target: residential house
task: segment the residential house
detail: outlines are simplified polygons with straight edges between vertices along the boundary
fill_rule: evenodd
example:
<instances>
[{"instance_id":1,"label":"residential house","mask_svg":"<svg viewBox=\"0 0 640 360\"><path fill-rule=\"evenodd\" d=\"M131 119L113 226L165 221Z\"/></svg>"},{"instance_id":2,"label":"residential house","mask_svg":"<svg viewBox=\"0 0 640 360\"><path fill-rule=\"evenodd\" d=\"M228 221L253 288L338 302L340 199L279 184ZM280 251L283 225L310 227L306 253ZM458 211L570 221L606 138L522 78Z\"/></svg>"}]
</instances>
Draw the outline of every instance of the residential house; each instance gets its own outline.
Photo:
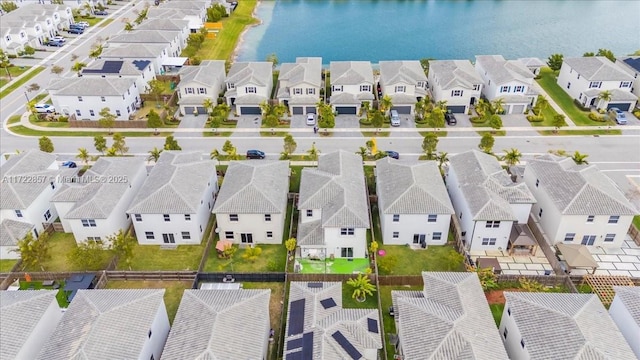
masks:
<instances>
[{"instance_id":1,"label":"residential house","mask_svg":"<svg viewBox=\"0 0 640 360\"><path fill-rule=\"evenodd\" d=\"M147 176L144 159L137 157L100 157L94 165L81 176L68 179L64 179L64 183L52 200L60 217L64 232L73 234L78 243L89 240L102 241L121 230L126 231L131 224L126 210L143 183Z\"/></svg>"},{"instance_id":2,"label":"residential house","mask_svg":"<svg viewBox=\"0 0 640 360\"><path fill-rule=\"evenodd\" d=\"M280 71L278 79L278 84L277 97L278 101L288 107L290 113L294 115L299 115L311 113L317 113L317 104L320 100L320 94L324 84L322 74L322 58L318 57L297 57L295 63L283 63L280 67Z\"/></svg>"},{"instance_id":3,"label":"residential house","mask_svg":"<svg viewBox=\"0 0 640 360\"><path fill-rule=\"evenodd\" d=\"M375 169L376 177L376 190L383 242L387 245L400 245L411 244L424 247L428 245L442 245L447 242L451 217L455 212L444 184L439 168L435 161L419 162L406 162L386 157L377 161Z\"/></svg>"},{"instance_id":4,"label":"residential house","mask_svg":"<svg viewBox=\"0 0 640 360\"><path fill-rule=\"evenodd\" d=\"M623 287L619 286L614 288L615 296L609 308L609 314L637 357L640 358L640 332L640 287L633 287L629 286Z\"/></svg>"},{"instance_id":5,"label":"residential house","mask_svg":"<svg viewBox=\"0 0 640 360\"><path fill-rule=\"evenodd\" d=\"M357 115L363 101L373 102L374 98L373 89L374 83L373 70L370 61L339 61L330 63L330 70L331 92L330 103L334 111L338 114Z\"/></svg>"},{"instance_id":6,"label":"residential house","mask_svg":"<svg viewBox=\"0 0 640 360\"><path fill-rule=\"evenodd\" d=\"M617 58L615 64L625 71L634 78L632 86L631 91L636 97L640 97L640 56L631 56L629 57L625 57ZM635 106L638 106L637 102Z\"/></svg>"},{"instance_id":7,"label":"residential house","mask_svg":"<svg viewBox=\"0 0 640 360\"><path fill-rule=\"evenodd\" d=\"M398 339L395 351L401 359L410 360L439 359L509 359L502 343L477 274L466 272L422 272L424 286L422 291L392 291L393 310Z\"/></svg>"},{"instance_id":8,"label":"residential house","mask_svg":"<svg viewBox=\"0 0 640 360\"><path fill-rule=\"evenodd\" d=\"M0 24L0 33L2 37L0 40L0 48L9 54L16 55L23 50L26 45L35 48L42 46L47 38L51 38L74 22L70 7L64 5L42 4L28 4L13 11L2 15L2 21Z\"/></svg>"},{"instance_id":9,"label":"residential house","mask_svg":"<svg viewBox=\"0 0 640 360\"><path fill-rule=\"evenodd\" d=\"M80 71L80 76L84 77L101 78L119 78L134 79L136 89L144 89L148 86L148 82L155 78L154 66L150 60L115 60L99 59L94 61Z\"/></svg>"},{"instance_id":10,"label":"residential house","mask_svg":"<svg viewBox=\"0 0 640 360\"><path fill-rule=\"evenodd\" d=\"M381 328L378 309L365 309L343 308L342 297L342 282L294 282L290 282L287 312L287 318L284 343L284 358L288 360L299 359L359 359L374 360L378 359L378 353L382 346Z\"/></svg>"},{"instance_id":11,"label":"residential house","mask_svg":"<svg viewBox=\"0 0 640 360\"><path fill-rule=\"evenodd\" d=\"M60 185L59 175L66 172L59 170L55 155L37 150L29 150L24 152L10 156L0 169L2 180L0 203L0 259L16 259L20 257L19 253L11 251L17 249L17 243L30 233L36 238L43 232L46 225L52 223L59 215L50 202Z\"/></svg>"},{"instance_id":12,"label":"residential house","mask_svg":"<svg viewBox=\"0 0 640 360\"><path fill-rule=\"evenodd\" d=\"M538 201L531 210L552 244L579 242L584 245L596 246L621 247L633 219L638 212L614 183L594 166L578 166L572 159L547 154L528 161L525 169L524 180Z\"/></svg>"},{"instance_id":13,"label":"residential house","mask_svg":"<svg viewBox=\"0 0 640 360\"><path fill-rule=\"evenodd\" d=\"M225 80L226 90L225 96L228 105L234 107L238 115L262 115L260 105L270 99L273 86L273 75L272 77L273 65L271 62L236 62L231 67Z\"/></svg>"},{"instance_id":14,"label":"residential house","mask_svg":"<svg viewBox=\"0 0 640 360\"><path fill-rule=\"evenodd\" d=\"M203 16L201 11L197 9L173 9L159 6L149 8L147 15L147 20L160 19L164 19L183 20L188 21L188 25L190 33L196 33L203 27L206 22L206 15ZM166 2L162 4L167 4L170 2Z\"/></svg>"},{"instance_id":15,"label":"residential house","mask_svg":"<svg viewBox=\"0 0 640 360\"><path fill-rule=\"evenodd\" d=\"M55 330L35 360L87 359L100 360L123 359L160 359L170 326L164 300L165 289L94 289L90 290L79 290L67 309Z\"/></svg>"},{"instance_id":16,"label":"residential house","mask_svg":"<svg viewBox=\"0 0 640 360\"><path fill-rule=\"evenodd\" d=\"M139 244L155 245L162 244L174 244L178 245L199 244L206 235L204 231L208 223L217 190L217 174L214 160L203 160L201 152L163 151L158 161L149 174L140 189L131 202L127 214L131 217Z\"/></svg>"},{"instance_id":17,"label":"residential house","mask_svg":"<svg viewBox=\"0 0 640 360\"><path fill-rule=\"evenodd\" d=\"M185 45L191 32L189 26L189 20L184 20L168 18L157 18L155 19L148 19L135 27L136 31L148 30L153 31L158 31L162 32L167 31L176 31L180 33L180 38L182 43Z\"/></svg>"},{"instance_id":18,"label":"residential house","mask_svg":"<svg viewBox=\"0 0 640 360\"><path fill-rule=\"evenodd\" d=\"M57 111L67 115L74 114L77 120L89 120L96 121L101 118L100 111L104 108L109 108L110 112L115 115L117 120L128 120L140 104L140 91L134 78L98 77L65 77L51 80L47 88L54 106Z\"/></svg>"},{"instance_id":19,"label":"residential house","mask_svg":"<svg viewBox=\"0 0 640 360\"><path fill-rule=\"evenodd\" d=\"M170 48L169 44L115 44L107 43L98 59L111 60L151 61L154 74L160 74L163 70L163 66L166 61L169 61Z\"/></svg>"},{"instance_id":20,"label":"residential house","mask_svg":"<svg viewBox=\"0 0 640 360\"><path fill-rule=\"evenodd\" d=\"M639 98L631 92L635 78L625 70L615 64L605 57L599 56L594 57L564 58L557 81L558 85L569 95L586 107L595 107L599 109L608 109L612 107L616 107L624 111L633 110ZM603 98L602 95L605 90L609 92L610 98Z\"/></svg>"},{"instance_id":21,"label":"residential house","mask_svg":"<svg viewBox=\"0 0 640 360\"><path fill-rule=\"evenodd\" d=\"M414 114L415 103L423 98L427 95L427 77L419 61L414 60L410 61L379 61L380 73L379 85L383 96L389 96L393 105L391 110L395 110L400 114Z\"/></svg>"},{"instance_id":22,"label":"residential house","mask_svg":"<svg viewBox=\"0 0 640 360\"><path fill-rule=\"evenodd\" d=\"M297 239L297 244L301 248L301 257L321 258L367 258L367 232L370 227L367 193L361 157L351 152L340 150L320 156L317 168L304 168L301 173L300 192L297 206L299 211L299 219Z\"/></svg>"},{"instance_id":23,"label":"residential house","mask_svg":"<svg viewBox=\"0 0 640 360\"><path fill-rule=\"evenodd\" d=\"M207 19L207 9L212 5L212 1L169 1L163 2L158 7L159 10L168 10L174 12L182 12L182 20L188 20L190 24L190 27L198 25L197 29L202 28Z\"/></svg>"},{"instance_id":24,"label":"residential house","mask_svg":"<svg viewBox=\"0 0 640 360\"><path fill-rule=\"evenodd\" d=\"M269 306L271 290L267 289L244 289L228 290L185 290L162 355L162 360L205 359L268 359L270 320Z\"/></svg>"},{"instance_id":25,"label":"residential house","mask_svg":"<svg viewBox=\"0 0 640 360\"><path fill-rule=\"evenodd\" d=\"M518 60L524 64L535 76L540 75L540 71L542 67L547 66L545 62L538 58L534 57L531 57L527 58L519 58Z\"/></svg>"},{"instance_id":26,"label":"residential house","mask_svg":"<svg viewBox=\"0 0 640 360\"><path fill-rule=\"evenodd\" d=\"M446 176L445 182L460 224L462 238L466 249L471 251L492 250L505 250L510 249L510 238L513 226L518 225L526 226L532 206L536 201L526 184L513 182L510 176L503 170L498 161L494 156L474 150L450 156L450 164Z\"/></svg>"},{"instance_id":27,"label":"residential house","mask_svg":"<svg viewBox=\"0 0 640 360\"><path fill-rule=\"evenodd\" d=\"M478 74L483 79L482 95L490 101L501 99L503 103L504 114L523 114L529 106L534 106L538 95L533 86L533 83L535 75L519 60L506 60L500 55L481 55L476 57L475 69Z\"/></svg>"},{"instance_id":28,"label":"residential house","mask_svg":"<svg viewBox=\"0 0 640 360\"><path fill-rule=\"evenodd\" d=\"M181 31L167 31L145 30L133 30L133 31L121 33L113 36L109 38L109 44L161 44L169 46L169 57L179 57L186 44L186 40L183 40Z\"/></svg>"},{"instance_id":29,"label":"residential house","mask_svg":"<svg viewBox=\"0 0 640 360\"><path fill-rule=\"evenodd\" d=\"M178 73L180 77L180 82L178 86L179 104L181 113L190 115L195 113L204 114L208 113L203 104L207 99L211 101L214 106L218 104L218 98L220 94L224 92L225 84L225 62L221 60L207 60L196 66L183 66Z\"/></svg>"},{"instance_id":30,"label":"residential house","mask_svg":"<svg viewBox=\"0 0 640 360\"><path fill-rule=\"evenodd\" d=\"M504 292L506 301L501 320L499 330L510 359L581 359L588 358L630 360L636 357L600 301L596 294L544 293L518 292Z\"/></svg>"},{"instance_id":31,"label":"residential house","mask_svg":"<svg viewBox=\"0 0 640 360\"><path fill-rule=\"evenodd\" d=\"M234 161L229 164L217 199L212 211L216 216L216 220L221 239L241 244L282 244L286 214L290 172L288 161L269 161L265 160L255 161L247 161Z\"/></svg>"},{"instance_id":32,"label":"residential house","mask_svg":"<svg viewBox=\"0 0 640 360\"><path fill-rule=\"evenodd\" d=\"M0 359L32 359L36 357L46 341L54 331L63 314L56 299L57 291L43 290L39 291L0 291L0 338Z\"/></svg>"},{"instance_id":33,"label":"residential house","mask_svg":"<svg viewBox=\"0 0 640 360\"><path fill-rule=\"evenodd\" d=\"M429 63L429 72L428 74L429 84L434 101L446 101L448 111L455 113L468 113L469 109L480 99L483 85L483 81L476 72L470 61L466 60L431 60Z\"/></svg>"}]
</instances>

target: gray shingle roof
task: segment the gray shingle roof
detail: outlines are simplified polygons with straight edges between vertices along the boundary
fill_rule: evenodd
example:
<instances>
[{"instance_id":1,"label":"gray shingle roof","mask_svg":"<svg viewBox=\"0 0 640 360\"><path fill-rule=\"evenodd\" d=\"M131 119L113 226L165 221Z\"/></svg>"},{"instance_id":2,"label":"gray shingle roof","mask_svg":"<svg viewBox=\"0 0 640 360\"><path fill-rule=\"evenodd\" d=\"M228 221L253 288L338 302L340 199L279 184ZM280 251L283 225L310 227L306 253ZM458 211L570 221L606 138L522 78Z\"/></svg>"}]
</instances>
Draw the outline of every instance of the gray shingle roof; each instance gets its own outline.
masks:
<instances>
[{"instance_id":1,"label":"gray shingle roof","mask_svg":"<svg viewBox=\"0 0 640 360\"><path fill-rule=\"evenodd\" d=\"M63 316L55 331L44 346L37 359L42 360L48 360L89 359L94 360L131 359L138 358L143 346L148 340L148 333L159 309L164 309L164 289L149 289L101 290L94 289L90 290L79 290Z\"/></svg>"},{"instance_id":2,"label":"gray shingle roof","mask_svg":"<svg viewBox=\"0 0 640 360\"><path fill-rule=\"evenodd\" d=\"M566 58L565 57L564 62L584 78L590 81L632 81L634 80L633 76L624 71L619 67L605 57L599 56L592 57Z\"/></svg>"},{"instance_id":3,"label":"gray shingle roof","mask_svg":"<svg viewBox=\"0 0 640 360\"><path fill-rule=\"evenodd\" d=\"M248 84L254 84L260 86L267 86L272 80L272 76L273 64L270 62L237 62L232 65L227 76L226 83L230 83L235 84L236 87L242 86Z\"/></svg>"},{"instance_id":4,"label":"gray shingle roof","mask_svg":"<svg viewBox=\"0 0 640 360\"><path fill-rule=\"evenodd\" d=\"M288 335L291 324L291 306L288 307L285 337L284 358L287 354L297 352L300 348L293 348L291 340L301 339L304 333L313 333L313 346L312 359L335 360L351 359L344 349L332 336L336 331L340 332L358 352L362 353L366 350L382 349L380 320L377 309L342 309L342 282L329 282L315 283L317 287L309 287L307 282L290 282L289 304L294 301L304 299L303 332L299 334ZM320 301L330 298L334 300L335 306L325 308ZM369 319L375 322L375 332L371 332L368 327Z\"/></svg>"},{"instance_id":5,"label":"gray shingle roof","mask_svg":"<svg viewBox=\"0 0 640 360\"><path fill-rule=\"evenodd\" d=\"M543 155L527 162L525 176L530 171L534 172L533 176L540 180L539 191L545 192L550 198L555 206L562 214L573 215L634 215L639 213L614 183L594 166L576 166L571 158L560 158L549 155Z\"/></svg>"},{"instance_id":6,"label":"gray shingle roof","mask_svg":"<svg viewBox=\"0 0 640 360\"><path fill-rule=\"evenodd\" d=\"M0 178L16 179L15 181L9 180L3 183L0 187L0 209L22 210L28 208L42 192L45 189L50 186L49 178L52 181L59 172L55 163L56 157L55 155L37 150L31 150L10 156L6 163L0 169ZM20 181L22 176L24 176L25 181ZM40 182L36 179L44 179Z\"/></svg>"},{"instance_id":7,"label":"gray shingle roof","mask_svg":"<svg viewBox=\"0 0 640 360\"><path fill-rule=\"evenodd\" d=\"M434 161L422 162L408 162L396 160L387 157L376 161L376 177L378 201L379 208L386 214L454 214L454 210L437 165Z\"/></svg>"},{"instance_id":8,"label":"gray shingle roof","mask_svg":"<svg viewBox=\"0 0 640 360\"><path fill-rule=\"evenodd\" d=\"M304 168L301 175L300 188L300 194L298 204L298 209L322 209L322 227L346 227L369 228L368 202L361 157L351 152L340 150L328 154L322 155L319 159L317 168Z\"/></svg>"},{"instance_id":9,"label":"gray shingle roof","mask_svg":"<svg viewBox=\"0 0 640 360\"><path fill-rule=\"evenodd\" d=\"M57 305L56 297L57 291L43 290L37 291L0 291L0 334L0 359L16 359L16 357L25 344L25 340L32 336L33 332L45 313L52 304Z\"/></svg>"},{"instance_id":10,"label":"gray shingle roof","mask_svg":"<svg viewBox=\"0 0 640 360\"><path fill-rule=\"evenodd\" d=\"M154 19L150 19L141 23L140 25L136 26L136 30L155 30L153 31L162 30L170 30L181 31L188 27L189 21L187 20L174 19L162 18L158 18Z\"/></svg>"},{"instance_id":11,"label":"gray shingle roof","mask_svg":"<svg viewBox=\"0 0 640 360\"><path fill-rule=\"evenodd\" d=\"M384 85L391 85L399 83L402 83L410 85L415 85L419 81L427 81L427 77L419 61L415 60L409 61L379 61L380 73L380 82Z\"/></svg>"},{"instance_id":12,"label":"gray shingle roof","mask_svg":"<svg viewBox=\"0 0 640 360\"><path fill-rule=\"evenodd\" d=\"M133 157L101 157L90 169L82 175L88 179L104 179L109 180L110 177L117 177L117 181L94 182L84 183L80 180L78 184L63 184L53 198L51 202L76 202L66 215L68 219L107 219L130 185L138 171L144 167L144 159ZM125 178L125 183L120 179Z\"/></svg>"},{"instance_id":13,"label":"gray shingle roof","mask_svg":"<svg viewBox=\"0 0 640 360\"><path fill-rule=\"evenodd\" d=\"M480 55L476 57L476 61L487 73L488 78L492 79L496 84L500 84L516 80L521 82L530 83L535 76L520 60L505 60L502 55Z\"/></svg>"},{"instance_id":14,"label":"gray shingle roof","mask_svg":"<svg viewBox=\"0 0 640 360\"><path fill-rule=\"evenodd\" d=\"M506 306L510 309L512 317L521 335L531 359L609 359L614 360L635 359L635 356L604 307L595 294L528 293L522 292L505 292Z\"/></svg>"},{"instance_id":15,"label":"gray shingle roof","mask_svg":"<svg viewBox=\"0 0 640 360\"><path fill-rule=\"evenodd\" d=\"M640 287L622 286L615 286L614 290L617 296L625 307L637 325L640 326Z\"/></svg>"},{"instance_id":16,"label":"gray shingle roof","mask_svg":"<svg viewBox=\"0 0 640 360\"><path fill-rule=\"evenodd\" d=\"M479 280L475 273L451 272L423 272L424 291L392 291L396 325L405 360L447 359L508 359L507 354L502 343Z\"/></svg>"},{"instance_id":17,"label":"gray shingle roof","mask_svg":"<svg viewBox=\"0 0 640 360\"><path fill-rule=\"evenodd\" d=\"M156 44L153 43L149 44L128 44L116 45L104 47L102 54L101 52L100 58L108 59L109 58L155 58L161 55L162 51L166 49L169 46L165 44Z\"/></svg>"},{"instance_id":18,"label":"gray shingle roof","mask_svg":"<svg viewBox=\"0 0 640 360\"><path fill-rule=\"evenodd\" d=\"M298 245L315 246L324 244L324 233L322 227L322 223L320 219L319 220L311 221L303 223L302 222L298 224L297 235L297 241Z\"/></svg>"},{"instance_id":19,"label":"gray shingle roof","mask_svg":"<svg viewBox=\"0 0 640 360\"><path fill-rule=\"evenodd\" d=\"M205 359L259 359L268 358L265 352L270 330L269 304L271 289L239 289L237 290L185 290L162 355L162 360Z\"/></svg>"},{"instance_id":20,"label":"gray shingle roof","mask_svg":"<svg viewBox=\"0 0 640 360\"><path fill-rule=\"evenodd\" d=\"M197 66L184 66L179 70L180 82L184 84L191 82L197 82L211 87L218 88L223 84L225 76L225 62L221 60L208 60L203 62Z\"/></svg>"},{"instance_id":21,"label":"gray shingle roof","mask_svg":"<svg viewBox=\"0 0 640 360\"><path fill-rule=\"evenodd\" d=\"M321 77L322 73L322 58L316 57L303 57L297 58L295 63L283 63L280 68L280 74L278 78L279 83L278 96L289 96L289 89L303 84L307 84L316 87L322 87L322 81ZM319 93L312 97L317 100Z\"/></svg>"},{"instance_id":22,"label":"gray shingle roof","mask_svg":"<svg viewBox=\"0 0 640 360\"><path fill-rule=\"evenodd\" d=\"M34 225L30 223L8 219L5 219L0 222L0 246L16 246L18 242L24 238L34 227Z\"/></svg>"},{"instance_id":23,"label":"gray shingle roof","mask_svg":"<svg viewBox=\"0 0 640 360\"><path fill-rule=\"evenodd\" d=\"M249 160L247 161L232 161L228 167L217 199L212 211L215 214L276 214L285 213L289 186L289 161L281 161Z\"/></svg>"},{"instance_id":24,"label":"gray shingle roof","mask_svg":"<svg viewBox=\"0 0 640 360\"><path fill-rule=\"evenodd\" d=\"M525 183L514 183L500 165L495 157L475 150L471 150L450 157L450 170L454 170L457 176L462 194L470 208L474 220L516 220L517 218L509 204L532 204L536 201Z\"/></svg>"},{"instance_id":25,"label":"gray shingle roof","mask_svg":"<svg viewBox=\"0 0 640 360\"><path fill-rule=\"evenodd\" d=\"M466 60L431 60L429 63L429 67L430 75L438 79L439 84L442 89L450 89L458 87L473 89L473 85L478 85L483 83L482 79L478 75L470 61Z\"/></svg>"},{"instance_id":26,"label":"gray shingle roof","mask_svg":"<svg viewBox=\"0 0 640 360\"><path fill-rule=\"evenodd\" d=\"M528 67L542 67L547 65L545 62L540 59L536 57L529 57L527 58L518 58L518 60Z\"/></svg>"},{"instance_id":27,"label":"gray shingle roof","mask_svg":"<svg viewBox=\"0 0 640 360\"><path fill-rule=\"evenodd\" d=\"M373 85L374 82L372 65L369 61L335 61L330 63L331 85L358 85L363 83L367 83Z\"/></svg>"},{"instance_id":28,"label":"gray shingle roof","mask_svg":"<svg viewBox=\"0 0 640 360\"><path fill-rule=\"evenodd\" d=\"M49 84L48 89L53 96L121 96L127 92L132 87L135 82L135 78L93 77L68 77L70 78L52 79Z\"/></svg>"},{"instance_id":29,"label":"gray shingle roof","mask_svg":"<svg viewBox=\"0 0 640 360\"><path fill-rule=\"evenodd\" d=\"M212 194L204 194L205 190L209 187L211 182L217 182L215 160L202 160L201 152L163 151L157 163L149 174L142 186L132 201L127 214L192 214L197 212L203 197L210 198Z\"/></svg>"},{"instance_id":30,"label":"gray shingle roof","mask_svg":"<svg viewBox=\"0 0 640 360\"><path fill-rule=\"evenodd\" d=\"M180 35L180 31L173 31L165 30L161 31L151 30L134 30L134 31L117 34L109 38L109 43L170 43L176 39Z\"/></svg>"}]
</instances>

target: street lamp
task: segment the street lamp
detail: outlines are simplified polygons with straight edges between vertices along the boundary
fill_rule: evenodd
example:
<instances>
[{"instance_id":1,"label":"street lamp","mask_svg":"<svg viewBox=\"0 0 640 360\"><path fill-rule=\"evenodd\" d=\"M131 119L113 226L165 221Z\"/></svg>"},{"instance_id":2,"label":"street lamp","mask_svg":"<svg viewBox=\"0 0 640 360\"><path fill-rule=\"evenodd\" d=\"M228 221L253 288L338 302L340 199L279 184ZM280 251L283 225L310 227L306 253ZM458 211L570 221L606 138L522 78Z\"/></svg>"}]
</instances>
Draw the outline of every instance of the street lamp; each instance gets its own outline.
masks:
<instances>
[{"instance_id":1,"label":"street lamp","mask_svg":"<svg viewBox=\"0 0 640 360\"><path fill-rule=\"evenodd\" d=\"M30 101L30 100L27 93L28 91L27 89L24 93L24 94L26 98L28 104Z\"/></svg>"}]
</instances>

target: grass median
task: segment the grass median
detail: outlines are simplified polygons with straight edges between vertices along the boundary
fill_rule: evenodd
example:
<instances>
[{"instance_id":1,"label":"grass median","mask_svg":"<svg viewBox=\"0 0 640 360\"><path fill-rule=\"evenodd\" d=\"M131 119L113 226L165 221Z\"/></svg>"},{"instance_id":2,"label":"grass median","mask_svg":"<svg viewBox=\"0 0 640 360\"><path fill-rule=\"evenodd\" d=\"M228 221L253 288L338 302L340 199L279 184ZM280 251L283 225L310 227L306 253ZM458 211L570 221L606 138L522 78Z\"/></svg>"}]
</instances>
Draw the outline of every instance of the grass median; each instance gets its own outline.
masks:
<instances>
[{"instance_id":1,"label":"grass median","mask_svg":"<svg viewBox=\"0 0 640 360\"><path fill-rule=\"evenodd\" d=\"M0 91L0 99L1 99L8 95L26 83L45 69L44 67L38 67L31 69L33 70L22 78L14 81L4 90Z\"/></svg>"}]
</instances>

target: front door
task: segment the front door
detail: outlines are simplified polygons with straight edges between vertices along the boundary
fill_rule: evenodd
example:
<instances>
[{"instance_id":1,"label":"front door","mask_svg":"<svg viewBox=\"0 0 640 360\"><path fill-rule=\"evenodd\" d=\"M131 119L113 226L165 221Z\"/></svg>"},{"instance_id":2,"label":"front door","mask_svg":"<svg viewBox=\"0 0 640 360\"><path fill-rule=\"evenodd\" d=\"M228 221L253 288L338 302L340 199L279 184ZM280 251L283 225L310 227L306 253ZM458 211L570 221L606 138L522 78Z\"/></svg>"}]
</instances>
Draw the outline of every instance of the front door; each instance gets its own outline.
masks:
<instances>
[{"instance_id":1,"label":"front door","mask_svg":"<svg viewBox=\"0 0 640 360\"><path fill-rule=\"evenodd\" d=\"M596 237L595 235L584 235L581 244L584 245L593 245L595 241Z\"/></svg>"},{"instance_id":2,"label":"front door","mask_svg":"<svg viewBox=\"0 0 640 360\"><path fill-rule=\"evenodd\" d=\"M175 243L175 241L174 234L162 234L163 240L163 242L167 244L171 244Z\"/></svg>"},{"instance_id":3,"label":"front door","mask_svg":"<svg viewBox=\"0 0 640 360\"><path fill-rule=\"evenodd\" d=\"M426 235L424 234L414 234L413 239L413 243L416 244L421 244L426 243Z\"/></svg>"},{"instance_id":4,"label":"front door","mask_svg":"<svg viewBox=\"0 0 640 360\"><path fill-rule=\"evenodd\" d=\"M253 243L252 234L253 233L241 233L241 243L245 243L249 244Z\"/></svg>"},{"instance_id":5,"label":"front door","mask_svg":"<svg viewBox=\"0 0 640 360\"><path fill-rule=\"evenodd\" d=\"M353 256L353 248L341 248L341 257L346 258L352 258Z\"/></svg>"}]
</instances>

